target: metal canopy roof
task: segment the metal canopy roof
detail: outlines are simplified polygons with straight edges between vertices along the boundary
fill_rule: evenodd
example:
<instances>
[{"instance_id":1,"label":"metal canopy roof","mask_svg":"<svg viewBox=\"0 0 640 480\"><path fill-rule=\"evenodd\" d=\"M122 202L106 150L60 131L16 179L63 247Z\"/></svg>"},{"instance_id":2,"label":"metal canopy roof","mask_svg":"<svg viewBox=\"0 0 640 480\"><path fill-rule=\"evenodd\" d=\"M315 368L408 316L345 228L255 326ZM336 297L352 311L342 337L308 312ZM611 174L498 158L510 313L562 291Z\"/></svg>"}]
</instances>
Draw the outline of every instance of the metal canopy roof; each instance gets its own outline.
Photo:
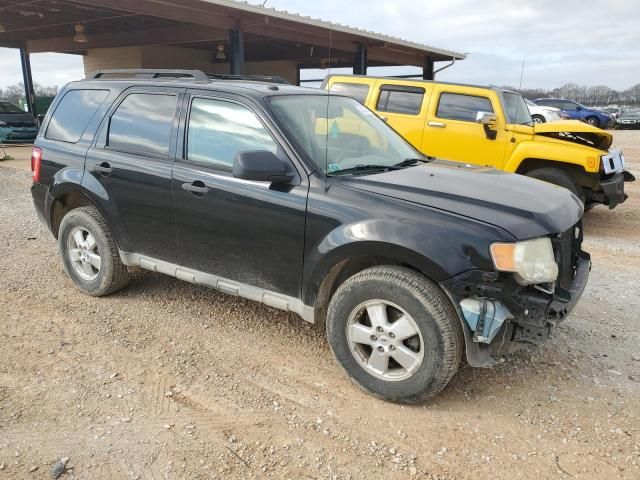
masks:
<instances>
[{"instance_id":1,"label":"metal canopy roof","mask_svg":"<svg viewBox=\"0 0 640 480\"><path fill-rule=\"evenodd\" d=\"M161 44L211 49L216 43L228 41L229 30L241 30L245 37L246 60L294 60L303 65L315 65L331 57L331 66L351 65L354 53L361 47L367 48L369 65L424 65L425 60L442 61L466 58L463 54L432 47L385 35L247 3L229 0L69 0L0 0L0 21L5 31L0 30L0 47L26 47L31 52L51 51L82 54L90 49L99 48ZM77 23L83 26L88 39L87 43L78 43L73 40Z\"/></svg>"}]
</instances>

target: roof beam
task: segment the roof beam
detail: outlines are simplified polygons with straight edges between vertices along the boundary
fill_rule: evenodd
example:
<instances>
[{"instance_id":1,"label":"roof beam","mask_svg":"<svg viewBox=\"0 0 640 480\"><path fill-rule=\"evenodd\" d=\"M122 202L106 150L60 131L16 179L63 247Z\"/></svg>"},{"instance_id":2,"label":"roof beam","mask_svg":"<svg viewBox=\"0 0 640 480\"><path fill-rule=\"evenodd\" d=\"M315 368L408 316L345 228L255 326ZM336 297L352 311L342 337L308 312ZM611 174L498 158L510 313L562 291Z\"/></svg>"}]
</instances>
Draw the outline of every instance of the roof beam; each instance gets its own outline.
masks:
<instances>
[{"instance_id":1,"label":"roof beam","mask_svg":"<svg viewBox=\"0 0 640 480\"><path fill-rule=\"evenodd\" d=\"M95 34L87 33L88 43L79 43L74 41L72 36L28 41L27 46L31 53L64 51L69 52L86 50L90 49L162 44L176 44L215 41L226 41L228 37L228 30L194 25L163 27L145 30L127 31L104 34Z\"/></svg>"}]
</instances>

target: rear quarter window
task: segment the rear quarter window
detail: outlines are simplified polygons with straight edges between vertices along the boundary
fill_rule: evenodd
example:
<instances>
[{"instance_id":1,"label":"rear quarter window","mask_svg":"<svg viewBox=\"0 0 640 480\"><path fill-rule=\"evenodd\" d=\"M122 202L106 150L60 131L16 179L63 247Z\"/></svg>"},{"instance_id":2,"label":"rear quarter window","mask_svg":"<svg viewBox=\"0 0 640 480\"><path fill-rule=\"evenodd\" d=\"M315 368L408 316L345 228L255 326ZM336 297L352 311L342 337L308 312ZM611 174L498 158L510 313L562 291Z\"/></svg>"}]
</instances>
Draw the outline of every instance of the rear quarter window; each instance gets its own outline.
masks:
<instances>
[{"instance_id":1,"label":"rear quarter window","mask_svg":"<svg viewBox=\"0 0 640 480\"><path fill-rule=\"evenodd\" d=\"M109 90L73 90L66 92L55 110L48 125L45 135L47 139L71 143L76 143L80 140L90 121L109 94Z\"/></svg>"},{"instance_id":2,"label":"rear quarter window","mask_svg":"<svg viewBox=\"0 0 640 480\"><path fill-rule=\"evenodd\" d=\"M335 82L330 87L330 91L335 93L340 94L351 97L356 100L360 103L364 105L370 89L369 85L363 84L350 83L340 82Z\"/></svg>"}]
</instances>

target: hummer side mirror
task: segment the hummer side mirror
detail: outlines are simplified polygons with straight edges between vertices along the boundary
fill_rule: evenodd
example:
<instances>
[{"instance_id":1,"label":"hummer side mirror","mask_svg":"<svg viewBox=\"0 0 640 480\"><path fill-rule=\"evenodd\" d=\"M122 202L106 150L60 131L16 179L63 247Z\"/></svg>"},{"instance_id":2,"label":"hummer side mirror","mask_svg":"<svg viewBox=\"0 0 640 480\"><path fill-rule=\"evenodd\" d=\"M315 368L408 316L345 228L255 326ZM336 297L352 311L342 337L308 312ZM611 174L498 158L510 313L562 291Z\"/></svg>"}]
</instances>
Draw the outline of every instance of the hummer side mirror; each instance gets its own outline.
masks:
<instances>
[{"instance_id":1,"label":"hummer side mirror","mask_svg":"<svg viewBox=\"0 0 640 480\"><path fill-rule=\"evenodd\" d=\"M476 122L482 124L485 132L486 137L491 140L495 140L497 136L497 132L495 128L497 124L497 117L493 112L488 112L478 111L476 117Z\"/></svg>"}]
</instances>

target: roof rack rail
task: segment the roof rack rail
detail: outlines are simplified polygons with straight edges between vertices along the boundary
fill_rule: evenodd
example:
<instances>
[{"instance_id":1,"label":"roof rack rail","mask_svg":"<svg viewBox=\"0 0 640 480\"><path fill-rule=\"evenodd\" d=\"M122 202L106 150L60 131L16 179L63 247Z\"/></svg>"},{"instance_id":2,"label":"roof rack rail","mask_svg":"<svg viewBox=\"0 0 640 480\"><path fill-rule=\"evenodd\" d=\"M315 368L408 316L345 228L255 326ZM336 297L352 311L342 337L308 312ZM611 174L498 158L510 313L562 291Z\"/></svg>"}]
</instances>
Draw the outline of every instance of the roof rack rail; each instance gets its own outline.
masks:
<instances>
[{"instance_id":1,"label":"roof rack rail","mask_svg":"<svg viewBox=\"0 0 640 480\"><path fill-rule=\"evenodd\" d=\"M138 79L161 80L168 80L193 81L199 83L209 83L210 79L208 75L199 70L163 69L108 69L96 71L87 76L87 79L101 79L105 80L122 79Z\"/></svg>"},{"instance_id":2,"label":"roof rack rail","mask_svg":"<svg viewBox=\"0 0 640 480\"><path fill-rule=\"evenodd\" d=\"M207 73L207 75L210 79L217 80L228 80L251 81L255 81L271 83L282 84L289 84L291 83L282 77L275 75L262 75L240 74L229 74L211 73Z\"/></svg>"}]
</instances>

